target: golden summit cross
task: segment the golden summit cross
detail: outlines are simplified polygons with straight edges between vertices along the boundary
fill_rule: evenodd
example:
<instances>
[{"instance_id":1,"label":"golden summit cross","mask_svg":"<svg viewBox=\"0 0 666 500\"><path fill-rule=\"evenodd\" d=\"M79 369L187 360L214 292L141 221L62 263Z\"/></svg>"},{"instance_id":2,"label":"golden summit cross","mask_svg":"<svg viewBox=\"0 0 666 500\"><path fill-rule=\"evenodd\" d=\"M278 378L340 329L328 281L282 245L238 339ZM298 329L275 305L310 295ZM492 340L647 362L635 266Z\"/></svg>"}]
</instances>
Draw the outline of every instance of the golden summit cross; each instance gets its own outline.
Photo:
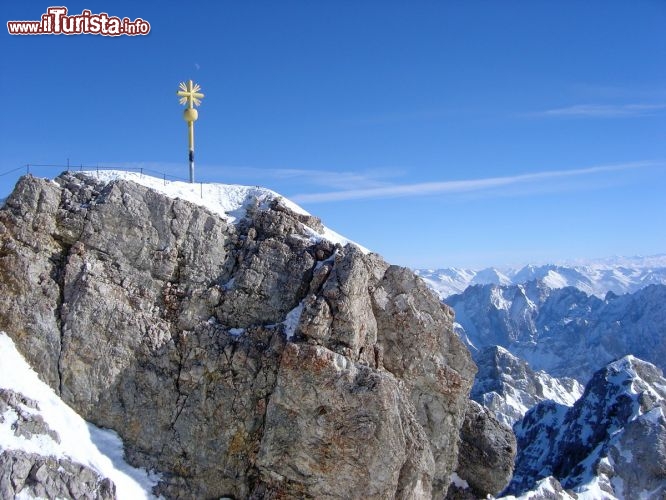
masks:
<instances>
[{"instance_id":1,"label":"golden summit cross","mask_svg":"<svg viewBox=\"0 0 666 500\"><path fill-rule=\"evenodd\" d=\"M204 94L200 92L201 88L198 84L193 83L190 79L187 83L181 82L179 85L180 90L176 94L180 97L179 102L186 105L183 116L184 120L188 123L189 149L189 166L190 182L194 183L194 122L198 117L198 112L194 107L200 105Z\"/></svg>"},{"instance_id":2,"label":"golden summit cross","mask_svg":"<svg viewBox=\"0 0 666 500\"><path fill-rule=\"evenodd\" d=\"M189 108L193 108L193 106L199 106L204 95L203 93L197 92L202 89L198 84L194 84L192 80L190 80L186 83L182 82L178 85L181 90L176 93L182 98L179 101L180 104L187 104Z\"/></svg>"}]
</instances>

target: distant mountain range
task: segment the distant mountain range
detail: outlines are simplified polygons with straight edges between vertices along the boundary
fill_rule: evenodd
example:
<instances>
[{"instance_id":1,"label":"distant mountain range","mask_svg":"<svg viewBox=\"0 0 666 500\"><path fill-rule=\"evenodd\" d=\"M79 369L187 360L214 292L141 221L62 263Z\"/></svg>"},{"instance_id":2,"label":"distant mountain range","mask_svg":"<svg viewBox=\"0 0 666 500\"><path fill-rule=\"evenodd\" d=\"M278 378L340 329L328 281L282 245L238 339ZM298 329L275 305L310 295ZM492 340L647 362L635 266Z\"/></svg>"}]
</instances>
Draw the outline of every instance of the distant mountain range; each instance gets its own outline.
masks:
<instances>
[{"instance_id":1,"label":"distant mountain range","mask_svg":"<svg viewBox=\"0 0 666 500\"><path fill-rule=\"evenodd\" d=\"M518 285L475 285L445 300L456 312L458 334L469 345L479 369L470 397L491 410L498 420L513 427L518 443L514 477L503 498L523 500L538 498L608 498L663 498L666 488L663 447L666 437L666 383L662 371L666 364L666 285L650 285L635 292L619 296L609 292L603 300L573 287L551 288L541 279Z\"/></svg>"},{"instance_id":2,"label":"distant mountain range","mask_svg":"<svg viewBox=\"0 0 666 500\"><path fill-rule=\"evenodd\" d=\"M463 269L459 268L419 269L414 271L420 276L437 292L442 299L454 294L462 293L468 286L489 284L504 285L521 284L538 278L551 288L562 288L570 285L588 294L603 297L610 291L616 294L632 293L650 284L666 284L666 254L643 257L619 257L563 264L527 265L521 268L498 268L492 267L480 270Z\"/></svg>"},{"instance_id":3,"label":"distant mountain range","mask_svg":"<svg viewBox=\"0 0 666 500\"><path fill-rule=\"evenodd\" d=\"M665 491L663 444L666 437L666 383L662 371L666 365L666 285L649 283L666 275L659 259L653 257L651 262L613 262L574 269L560 266L527 266L509 277L492 268L473 275L472 280L494 280L495 284L474 284L444 300L455 312L457 334L467 343L479 368L470 396L493 412L498 420L513 427L519 442L513 480L505 492L507 499L566 498L662 498ZM596 289L596 295L585 292L584 287ZM456 273L469 279L472 272ZM574 279L578 286L568 285ZM521 283L506 283L512 279Z\"/></svg>"},{"instance_id":4,"label":"distant mountain range","mask_svg":"<svg viewBox=\"0 0 666 500\"><path fill-rule=\"evenodd\" d=\"M557 265L528 265L518 269L487 268L480 271L454 268L416 271L455 312L455 329L472 353L479 369L470 397L492 411L498 420L512 427L519 443L513 480L504 493L506 500L541 498L648 498L663 498L665 490L663 444L666 437L666 383L662 371L666 366L666 254L647 257L617 258Z\"/></svg>"},{"instance_id":5,"label":"distant mountain range","mask_svg":"<svg viewBox=\"0 0 666 500\"><path fill-rule=\"evenodd\" d=\"M454 309L459 336L467 342L475 358L478 352L489 346L499 345L528 362L533 370L544 370L553 377L572 377L585 384L594 372L615 359L630 354L655 364L663 370L666 366L666 285L650 285L634 293L617 296L610 291L603 300L573 287L553 289L540 279L521 285L480 285L469 287L461 294L448 297L445 302Z\"/></svg>"}]
</instances>

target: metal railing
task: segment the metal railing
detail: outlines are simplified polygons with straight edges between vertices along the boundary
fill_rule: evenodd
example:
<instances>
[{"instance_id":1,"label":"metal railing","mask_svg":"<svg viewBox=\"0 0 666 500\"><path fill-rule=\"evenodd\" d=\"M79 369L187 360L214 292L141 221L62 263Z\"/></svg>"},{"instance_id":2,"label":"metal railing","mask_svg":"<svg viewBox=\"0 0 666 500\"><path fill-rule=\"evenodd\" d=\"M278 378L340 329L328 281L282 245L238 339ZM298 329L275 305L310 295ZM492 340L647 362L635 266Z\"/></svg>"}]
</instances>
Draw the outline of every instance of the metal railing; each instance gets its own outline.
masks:
<instances>
[{"instance_id":1,"label":"metal railing","mask_svg":"<svg viewBox=\"0 0 666 500\"><path fill-rule=\"evenodd\" d=\"M182 177L164 172L144 167L103 166L98 164L92 165L79 164L75 165L68 161L67 164L37 164L29 163L19 167L14 168L4 172L0 173L0 177L2 177L24 170L26 174L31 174L37 169L47 169L66 171L102 171L115 170L127 172L136 172L162 178L166 184L167 181L178 181L189 182L188 178Z\"/></svg>"}]
</instances>

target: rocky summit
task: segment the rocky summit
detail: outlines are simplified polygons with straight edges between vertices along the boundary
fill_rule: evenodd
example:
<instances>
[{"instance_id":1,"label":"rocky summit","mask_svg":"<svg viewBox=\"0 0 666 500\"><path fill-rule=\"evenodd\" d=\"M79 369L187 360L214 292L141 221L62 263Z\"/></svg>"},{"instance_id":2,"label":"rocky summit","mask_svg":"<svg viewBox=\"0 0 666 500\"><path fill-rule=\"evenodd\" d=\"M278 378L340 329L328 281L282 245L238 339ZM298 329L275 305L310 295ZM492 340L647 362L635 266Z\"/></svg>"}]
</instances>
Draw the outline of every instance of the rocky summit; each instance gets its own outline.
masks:
<instances>
[{"instance_id":1,"label":"rocky summit","mask_svg":"<svg viewBox=\"0 0 666 500\"><path fill-rule=\"evenodd\" d=\"M527 362L513 355L501 346L490 346L476 353L475 359L478 370L470 397L492 411L498 420L512 427L516 422L521 421L527 411L541 401L548 400L571 407L582 394L583 386L573 378L553 378L545 372L532 370Z\"/></svg>"},{"instance_id":2,"label":"rocky summit","mask_svg":"<svg viewBox=\"0 0 666 500\"><path fill-rule=\"evenodd\" d=\"M567 490L571 496L555 495L561 498L571 497L620 499L627 498L663 499L666 491L666 381L661 370L653 365L632 356L626 356L608 365L594 374L580 399L571 408L551 401L544 401L532 408L514 428L519 442L515 473L507 492L517 495L526 494L524 498L549 498L548 492Z\"/></svg>"},{"instance_id":3,"label":"rocky summit","mask_svg":"<svg viewBox=\"0 0 666 500\"><path fill-rule=\"evenodd\" d=\"M122 178L99 180L92 175L64 173L53 181L24 176L0 210L0 329L9 335L19 352L62 400L90 423L116 431L124 443L127 462L155 472L160 480L150 494L173 498L443 498L458 465L460 432L467 420L466 440L478 432L487 434L482 452L494 457L487 467L502 463L501 479L487 477L475 484L480 494L495 493L508 481L513 454L511 442L501 430L495 439L492 417L468 409L468 395L477 369L468 351L452 330L453 313L412 273L354 245L334 243L321 222L268 190L246 190L240 202L219 210L179 198ZM59 496L78 466L4 451L1 459L38 466ZM103 499L114 495L114 486L92 472L85 486ZM61 468L66 477L52 477Z\"/></svg>"}]
</instances>

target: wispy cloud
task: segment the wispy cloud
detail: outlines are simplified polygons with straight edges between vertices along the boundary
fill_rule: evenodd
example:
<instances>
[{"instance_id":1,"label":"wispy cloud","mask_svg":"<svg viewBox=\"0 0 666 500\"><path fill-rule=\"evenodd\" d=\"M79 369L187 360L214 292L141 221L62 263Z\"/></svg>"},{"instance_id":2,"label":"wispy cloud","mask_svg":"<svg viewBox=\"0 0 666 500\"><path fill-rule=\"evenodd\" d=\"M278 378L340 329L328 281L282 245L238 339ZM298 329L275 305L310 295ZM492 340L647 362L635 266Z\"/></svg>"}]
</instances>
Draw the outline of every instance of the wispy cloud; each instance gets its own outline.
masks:
<instances>
[{"instance_id":1,"label":"wispy cloud","mask_svg":"<svg viewBox=\"0 0 666 500\"><path fill-rule=\"evenodd\" d=\"M533 116L556 117L604 118L647 116L665 110L666 104L579 104L560 108L556 108L534 113Z\"/></svg>"},{"instance_id":2,"label":"wispy cloud","mask_svg":"<svg viewBox=\"0 0 666 500\"><path fill-rule=\"evenodd\" d=\"M410 197L447 193L464 193L486 191L510 186L535 184L553 181L555 179L561 179L584 176L589 176L612 172L662 165L662 163L644 161L619 164L598 166L579 169L550 171L510 176L454 181L428 182L424 183L394 185L372 188L333 191L322 193L297 194L290 197L293 201L300 203L311 203L334 202L353 200Z\"/></svg>"},{"instance_id":3,"label":"wispy cloud","mask_svg":"<svg viewBox=\"0 0 666 500\"><path fill-rule=\"evenodd\" d=\"M235 177L245 179L261 179L290 180L315 186L324 186L334 189L342 189L354 186L365 188L375 188L389 185L387 179L398 177L404 173L400 169L383 168L371 169L362 171L338 170L323 170L288 168L264 168L242 166L238 167L224 167Z\"/></svg>"}]
</instances>

